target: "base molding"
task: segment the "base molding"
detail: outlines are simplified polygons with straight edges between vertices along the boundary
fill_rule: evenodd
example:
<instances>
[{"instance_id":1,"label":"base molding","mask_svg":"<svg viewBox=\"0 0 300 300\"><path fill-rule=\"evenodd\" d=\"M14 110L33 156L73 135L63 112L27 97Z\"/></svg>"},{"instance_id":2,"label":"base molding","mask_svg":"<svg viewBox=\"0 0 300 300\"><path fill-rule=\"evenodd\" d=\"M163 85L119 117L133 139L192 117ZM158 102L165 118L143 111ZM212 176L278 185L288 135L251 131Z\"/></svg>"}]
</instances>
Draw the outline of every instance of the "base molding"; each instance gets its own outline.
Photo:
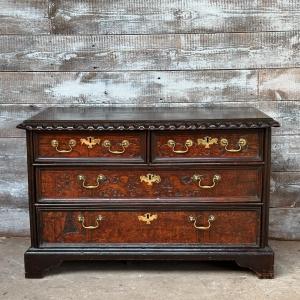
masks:
<instances>
[{"instance_id":1,"label":"base molding","mask_svg":"<svg viewBox=\"0 0 300 300\"><path fill-rule=\"evenodd\" d=\"M157 246L153 247L119 246L104 246L95 248L30 248L24 253L25 278L41 278L52 268L59 266L63 261L94 260L157 260L192 261L235 261L241 267L248 268L255 272L259 278L274 278L274 253L271 247L247 249L225 249L190 247L165 247Z\"/></svg>"}]
</instances>

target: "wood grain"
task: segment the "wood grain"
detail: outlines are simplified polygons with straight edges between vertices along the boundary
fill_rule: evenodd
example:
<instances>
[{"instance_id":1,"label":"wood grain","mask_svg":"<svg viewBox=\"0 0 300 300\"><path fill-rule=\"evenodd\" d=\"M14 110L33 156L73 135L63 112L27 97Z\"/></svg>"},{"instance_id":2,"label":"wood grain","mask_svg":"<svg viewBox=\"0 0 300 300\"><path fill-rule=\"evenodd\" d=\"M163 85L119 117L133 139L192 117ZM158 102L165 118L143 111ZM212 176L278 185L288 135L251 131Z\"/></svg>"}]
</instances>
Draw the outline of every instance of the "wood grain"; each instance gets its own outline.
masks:
<instances>
[{"instance_id":1,"label":"wood grain","mask_svg":"<svg viewBox=\"0 0 300 300\"><path fill-rule=\"evenodd\" d=\"M19 208L28 208L27 197L28 199L27 174L26 155L25 138L14 138L2 139L1 137L0 142L0 202L2 207Z\"/></svg>"},{"instance_id":2,"label":"wood grain","mask_svg":"<svg viewBox=\"0 0 300 300\"><path fill-rule=\"evenodd\" d=\"M0 0L0 35L11 34L20 34L24 35L37 34L46 34L50 33L50 20L48 17L48 0L6 0Z\"/></svg>"},{"instance_id":3,"label":"wood grain","mask_svg":"<svg viewBox=\"0 0 300 300\"><path fill-rule=\"evenodd\" d=\"M10 208L4 207L0 207L0 220L1 218L0 235L3 236L28 236L29 234L29 216L28 209L26 208L20 208L14 207Z\"/></svg>"},{"instance_id":4,"label":"wood grain","mask_svg":"<svg viewBox=\"0 0 300 300\"><path fill-rule=\"evenodd\" d=\"M72 159L98 159L104 161L116 162L125 161L132 162L136 161L141 162L145 161L146 153L146 136L145 132L122 132L122 134L116 133L102 133L97 132L93 133L75 132L68 133L55 132L48 134L37 134L36 139L37 145L36 158L39 159L56 158L61 159L65 158L69 160ZM88 136L98 140L98 142L90 148L80 140L88 140ZM74 140L77 144L71 147L69 147L69 140ZM55 139L58 143L58 147L53 147L51 143ZM122 141L128 141L128 146L122 146ZM105 141L111 142L109 147L105 146ZM58 152L62 150L72 151L66 153ZM115 154L115 152L124 152L125 153L119 153Z\"/></svg>"},{"instance_id":5,"label":"wood grain","mask_svg":"<svg viewBox=\"0 0 300 300\"><path fill-rule=\"evenodd\" d=\"M293 100L300 101L300 89L299 85L300 79L300 69L296 68L289 68L291 69L263 70L259 70L259 83L258 87L259 93L259 97L263 100L272 100L276 101Z\"/></svg>"},{"instance_id":6,"label":"wood grain","mask_svg":"<svg viewBox=\"0 0 300 300\"><path fill-rule=\"evenodd\" d=\"M255 71L229 71L201 71L147 72L63 72L0 72L0 103L7 104L13 103L34 104L41 103L49 105L59 104L88 105L142 105L152 105L156 106L180 103L207 103L219 102L254 101L257 97L257 75Z\"/></svg>"},{"instance_id":7,"label":"wood grain","mask_svg":"<svg viewBox=\"0 0 300 300\"><path fill-rule=\"evenodd\" d=\"M284 136L274 136L272 140L272 171L300 171L300 163L299 159L300 155L300 135L294 135L288 136L282 135Z\"/></svg>"},{"instance_id":8,"label":"wood grain","mask_svg":"<svg viewBox=\"0 0 300 300\"><path fill-rule=\"evenodd\" d=\"M30 105L24 104L26 105L14 104L10 105L6 104L0 104L0 138L19 137L25 137L25 131L16 129L16 126L23 120L28 118L42 110L44 107L39 106L35 105Z\"/></svg>"},{"instance_id":9,"label":"wood grain","mask_svg":"<svg viewBox=\"0 0 300 300\"><path fill-rule=\"evenodd\" d=\"M51 22L51 32L58 34L133 34L170 33L198 33L231 32L274 31L300 30L300 7L299 2L292 0L260 1L210 0L184 1L176 0L156 0L150 1L133 0L129 1L123 0L118 1L100 0L77 1L71 0L51 0L51 7L49 15Z\"/></svg>"},{"instance_id":10,"label":"wood grain","mask_svg":"<svg viewBox=\"0 0 300 300\"><path fill-rule=\"evenodd\" d=\"M272 161L273 169L271 185L271 204L278 223L287 220L293 223L300 214L295 209L299 202L299 185L300 171L299 158L300 116L299 112L300 94L299 86L300 78L299 55L300 3L294 0L225 1L221 0L205 0L191 1L169 0L150 1L136 0L128 1L88 0L84 1L64 0L28 0L22 1L0 0L0 134L0 201L10 212L0 211L1 219L6 220L3 232L26 234L26 224L27 191L24 131L15 129L17 123L46 107L54 105L151 106L206 106L221 105L242 106L249 105L260 109L279 121L282 126L273 130L273 140ZM271 237L295 238L296 229L292 226L281 227L271 223ZM8 224L13 217L20 218L20 224Z\"/></svg>"},{"instance_id":11,"label":"wood grain","mask_svg":"<svg viewBox=\"0 0 300 300\"><path fill-rule=\"evenodd\" d=\"M46 167L39 170L38 180L40 188L38 196L39 200L49 200L56 199L69 201L94 199L96 200L105 199L121 201L119 199L157 199L158 203L164 197L164 202L170 200L185 201L194 198L201 202L256 202L261 200L262 180L262 172L261 168L253 168L247 167L222 169L215 167L208 169L198 167L198 168L182 170L163 170L155 169L151 170L147 169L128 168L108 169L104 167L94 167L90 166L88 169L85 167L57 168ZM213 176L216 174L221 176L220 181L211 189L203 189L199 187L199 181L193 181L191 177L195 174L204 175L200 185L213 185ZM89 186L96 186L96 179L99 174L104 175L106 180L101 181L97 188L88 189L83 187L83 180L78 180L78 175L83 175L86 179L84 183ZM160 176L160 181L149 185L145 181L141 181L141 176L145 176L149 173Z\"/></svg>"},{"instance_id":12,"label":"wood grain","mask_svg":"<svg viewBox=\"0 0 300 300\"><path fill-rule=\"evenodd\" d=\"M278 239L296 240L300 240L300 217L299 219L300 212L300 208L270 208L270 237Z\"/></svg>"},{"instance_id":13,"label":"wood grain","mask_svg":"<svg viewBox=\"0 0 300 300\"><path fill-rule=\"evenodd\" d=\"M273 172L271 175L270 201L270 207L295 208L300 208L300 172Z\"/></svg>"},{"instance_id":14,"label":"wood grain","mask_svg":"<svg viewBox=\"0 0 300 300\"><path fill-rule=\"evenodd\" d=\"M300 114L298 113L300 109L300 101L255 101L251 102L246 99L240 102L238 98L235 102L230 102L229 96L227 100L220 98L213 100L213 89L211 92L211 97L203 95L202 99L199 98L199 102L188 102L182 103L176 101L181 101L180 96L177 100L175 93L172 99L173 103L168 100L161 104L165 106L181 106L179 107L190 106L204 107L211 106L224 106L224 103L229 106L238 107L244 107L246 104L259 109L272 117L280 123L282 127L273 128L272 135L300 135ZM43 98L38 98L36 94L32 93L32 99L37 103L28 105L26 104L6 104L0 105L0 137L24 137L26 132L15 128L17 124L21 123L24 119L28 118L49 106L56 105L55 101L60 101L62 102L57 104L60 106L70 106L79 99L69 97L69 98L64 97L64 103L58 97L57 99L53 98L49 104L40 104L40 102L45 101ZM145 101L142 106L151 106L157 104L149 98L148 102ZM200 89L195 89L195 98L199 95L201 91ZM116 104L102 104L102 106L113 106L122 104L114 103ZM218 93L217 89L219 85L215 85L215 93ZM13 93L7 89L7 91L13 98ZM19 96L18 101L22 101L21 97L24 93ZM76 104L76 106L86 106L83 104ZM146 96L141 94L140 99ZM0 93L0 100L6 100L2 98ZM209 89L209 84L207 84L206 89ZM88 98L88 93L84 95ZM153 97L159 97L159 94ZM186 95L186 99L190 96ZM95 103L91 103L91 105L95 105ZM94 100L90 97L92 102Z\"/></svg>"},{"instance_id":15,"label":"wood grain","mask_svg":"<svg viewBox=\"0 0 300 300\"><path fill-rule=\"evenodd\" d=\"M2 71L96 71L163 70L190 70L213 69L286 68L300 66L299 41L299 32L295 31L287 32L237 33L196 34L136 35L81 35L77 36L59 35L47 35L33 36L12 35L0 36L0 64Z\"/></svg>"},{"instance_id":16,"label":"wood grain","mask_svg":"<svg viewBox=\"0 0 300 300\"><path fill-rule=\"evenodd\" d=\"M27 205L27 188L26 171L25 140L22 138L11 138L4 142L1 138L0 149L1 156L0 167L1 178L0 182L1 186L0 191L1 191L0 200L4 207L0 211L1 219L7 221L2 223L0 234L17 235L28 235L29 231ZM300 172L273 172L271 183L271 212L270 237L286 239L299 239L298 229L296 225L298 221L299 217ZM20 221L16 223L11 221L12 219ZM284 227L285 222L290 223L288 226ZM23 145L17 147L14 145ZM285 207L284 209L279 207Z\"/></svg>"},{"instance_id":17,"label":"wood grain","mask_svg":"<svg viewBox=\"0 0 300 300\"><path fill-rule=\"evenodd\" d=\"M295 137L300 135L300 100L292 101L275 100L273 101L261 101L261 100L257 102L249 104L254 107L259 109L270 116L275 119L280 123L281 127L273 128L272 133L273 136L278 135L286 136L290 135Z\"/></svg>"},{"instance_id":18,"label":"wood grain","mask_svg":"<svg viewBox=\"0 0 300 300\"><path fill-rule=\"evenodd\" d=\"M176 211L160 212L150 212L157 215L157 219L149 224L139 221L138 216L143 216L147 211L124 212L112 211L40 211L40 220L41 244L54 243L165 243L188 243L236 245L237 244L257 244L259 240L258 232L260 213L256 211L194 211L180 212ZM190 215L198 218L198 226L208 226L207 220L210 215L214 215L216 219L211 226L211 230L203 231L195 229L193 223L188 220ZM93 230L86 230L78 220L79 215L84 216L86 221L85 226L95 226L95 220L99 214L104 218L100 223L99 229Z\"/></svg>"},{"instance_id":19,"label":"wood grain","mask_svg":"<svg viewBox=\"0 0 300 300\"><path fill-rule=\"evenodd\" d=\"M154 145L152 155L152 160L156 162L169 161L187 161L190 159L201 161L212 159L216 161L225 160L225 161L234 160L252 160L263 161L262 140L263 132L258 130L252 131L246 130L248 131L239 130L235 131L229 130L210 130L212 131L207 130L203 131L191 132L174 132L170 133L166 132L153 132L152 139ZM216 143L208 146L208 148L198 143L199 139L204 139L209 136L212 139L217 139ZM220 140L225 139L228 141L227 149L232 150L232 149L236 150L240 148L241 152L230 152L226 151L224 145L223 147ZM246 145L241 147L238 143L241 138L246 141ZM167 142L170 140L174 141L174 147L170 147ZM186 141L191 141L194 143L190 146L186 146ZM180 153L176 153L176 151L187 151L188 152Z\"/></svg>"},{"instance_id":20,"label":"wood grain","mask_svg":"<svg viewBox=\"0 0 300 300\"><path fill-rule=\"evenodd\" d=\"M13 207L27 207L27 186L26 155L25 142L24 138L9 138L7 139L0 139L0 151L1 155L0 166L1 179L0 182L0 200L3 205ZM300 183L300 170L292 172L284 170L288 168L282 168L283 170L278 172L272 172L271 179L271 207L299 207ZM275 162L273 158L273 165Z\"/></svg>"}]
</instances>

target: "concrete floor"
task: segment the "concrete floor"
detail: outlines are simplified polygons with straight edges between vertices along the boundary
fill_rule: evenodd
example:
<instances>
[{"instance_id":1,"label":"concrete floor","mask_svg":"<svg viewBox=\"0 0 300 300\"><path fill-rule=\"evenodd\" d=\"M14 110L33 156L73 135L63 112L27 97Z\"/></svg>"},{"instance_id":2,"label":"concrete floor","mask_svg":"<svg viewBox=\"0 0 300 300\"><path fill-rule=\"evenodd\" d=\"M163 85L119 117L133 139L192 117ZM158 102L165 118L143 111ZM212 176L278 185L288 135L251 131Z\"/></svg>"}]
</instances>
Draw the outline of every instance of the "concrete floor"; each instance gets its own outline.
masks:
<instances>
[{"instance_id":1,"label":"concrete floor","mask_svg":"<svg viewBox=\"0 0 300 300\"><path fill-rule=\"evenodd\" d=\"M24 279L23 254L29 245L29 238L0 238L0 299L10 299L15 300L24 299L35 300L60 299L64 300L73 299L121 300L168 299L177 300L210 299L219 300L236 299L241 300L245 299L300 300L300 242L293 242L271 241L270 243L276 253L275 280L260 280L250 271L238 268L232 263L199 263L175 262L171 263L135 262L128 263L122 262L69 262L54 270L42 279Z\"/></svg>"}]
</instances>

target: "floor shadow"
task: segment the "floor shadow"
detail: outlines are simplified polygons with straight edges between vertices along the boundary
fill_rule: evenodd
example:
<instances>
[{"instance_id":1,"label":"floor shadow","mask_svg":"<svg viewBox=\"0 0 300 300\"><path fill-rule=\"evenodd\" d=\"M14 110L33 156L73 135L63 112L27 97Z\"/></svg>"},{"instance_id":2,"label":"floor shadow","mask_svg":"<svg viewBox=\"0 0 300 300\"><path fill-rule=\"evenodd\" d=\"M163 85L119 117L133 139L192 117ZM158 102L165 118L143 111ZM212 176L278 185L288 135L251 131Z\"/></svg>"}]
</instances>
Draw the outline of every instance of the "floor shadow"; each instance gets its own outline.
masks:
<instances>
[{"instance_id":1,"label":"floor shadow","mask_svg":"<svg viewBox=\"0 0 300 300\"><path fill-rule=\"evenodd\" d=\"M83 272L85 273L97 271L106 272L104 271L115 272L132 272L145 271L150 273L153 272L216 272L221 271L250 272L249 270L240 267L233 261L208 261L203 262L187 261L120 261L68 261L63 263L58 267L49 271L48 275L52 275Z\"/></svg>"}]
</instances>

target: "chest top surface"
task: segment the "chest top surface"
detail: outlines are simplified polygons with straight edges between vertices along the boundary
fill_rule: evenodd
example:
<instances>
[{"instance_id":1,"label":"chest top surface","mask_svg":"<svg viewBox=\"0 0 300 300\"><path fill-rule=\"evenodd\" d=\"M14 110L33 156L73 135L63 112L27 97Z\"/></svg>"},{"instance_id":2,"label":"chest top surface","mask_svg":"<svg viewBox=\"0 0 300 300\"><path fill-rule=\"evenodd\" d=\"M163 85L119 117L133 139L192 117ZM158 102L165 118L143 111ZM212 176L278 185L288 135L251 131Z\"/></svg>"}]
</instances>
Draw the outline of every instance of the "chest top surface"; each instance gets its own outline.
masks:
<instances>
[{"instance_id":1,"label":"chest top surface","mask_svg":"<svg viewBox=\"0 0 300 300\"><path fill-rule=\"evenodd\" d=\"M125 107L51 107L24 121L16 127L29 130L61 130L65 129L88 130L94 129L99 130L123 130L127 129L132 130L170 130L218 128L253 128L278 127L279 123L272 118L257 109L250 107L241 107L237 108L233 107L197 108L193 107L185 108L165 108L135 107L131 108Z\"/></svg>"}]
</instances>

